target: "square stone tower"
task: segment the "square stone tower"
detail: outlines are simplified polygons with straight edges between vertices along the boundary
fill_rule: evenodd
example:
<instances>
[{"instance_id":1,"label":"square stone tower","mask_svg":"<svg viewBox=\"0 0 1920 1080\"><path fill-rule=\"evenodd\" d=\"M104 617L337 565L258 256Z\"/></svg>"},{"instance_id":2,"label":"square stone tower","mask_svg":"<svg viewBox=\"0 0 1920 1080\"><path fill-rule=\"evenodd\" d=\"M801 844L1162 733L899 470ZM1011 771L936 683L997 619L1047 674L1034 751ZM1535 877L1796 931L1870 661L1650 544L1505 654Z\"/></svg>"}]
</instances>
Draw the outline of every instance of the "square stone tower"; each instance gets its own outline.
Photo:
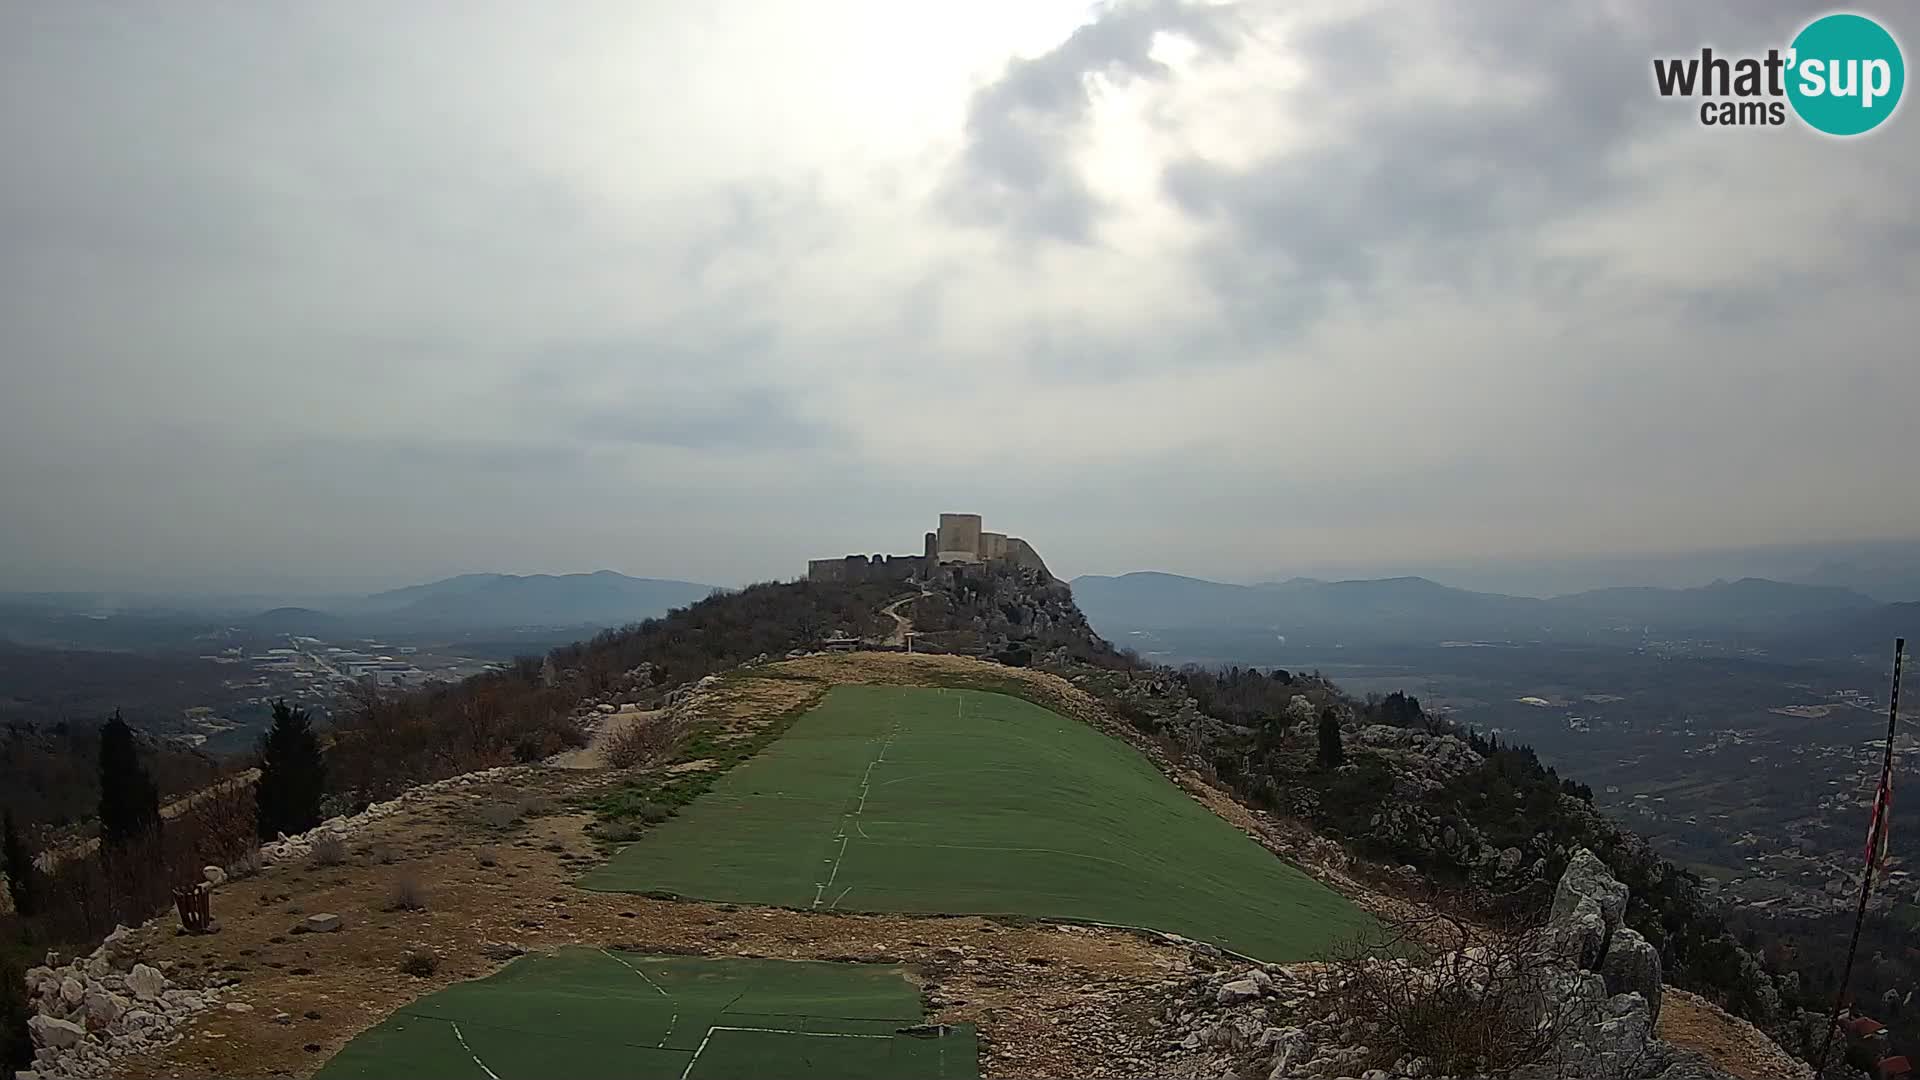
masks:
<instances>
[{"instance_id":1,"label":"square stone tower","mask_svg":"<svg viewBox=\"0 0 1920 1080\"><path fill-rule=\"evenodd\" d=\"M939 518L937 538L938 557L940 561L977 562L982 558L981 546L982 518L977 514L962 514L942 513Z\"/></svg>"}]
</instances>

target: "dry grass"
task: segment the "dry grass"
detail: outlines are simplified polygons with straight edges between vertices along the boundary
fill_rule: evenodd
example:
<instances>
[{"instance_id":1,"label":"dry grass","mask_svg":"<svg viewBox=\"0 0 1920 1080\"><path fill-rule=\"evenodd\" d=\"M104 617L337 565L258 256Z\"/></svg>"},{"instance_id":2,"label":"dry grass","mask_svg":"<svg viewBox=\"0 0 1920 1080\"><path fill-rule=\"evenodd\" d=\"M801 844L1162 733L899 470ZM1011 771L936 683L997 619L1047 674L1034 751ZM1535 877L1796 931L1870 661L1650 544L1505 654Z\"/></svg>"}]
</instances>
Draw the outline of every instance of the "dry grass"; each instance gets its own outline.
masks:
<instances>
[{"instance_id":1,"label":"dry grass","mask_svg":"<svg viewBox=\"0 0 1920 1080\"><path fill-rule=\"evenodd\" d=\"M250 846L225 867L229 880L243 880L259 874L264 866L264 860L258 848Z\"/></svg>"},{"instance_id":2,"label":"dry grass","mask_svg":"<svg viewBox=\"0 0 1920 1080\"><path fill-rule=\"evenodd\" d=\"M425 888L420 879L410 874L404 874L394 880L389 890L387 910L413 912L421 911L427 908L427 896Z\"/></svg>"},{"instance_id":3,"label":"dry grass","mask_svg":"<svg viewBox=\"0 0 1920 1080\"><path fill-rule=\"evenodd\" d=\"M398 965L400 972L420 978L432 977L438 970L440 965L440 957L430 949L417 947L408 949L403 953Z\"/></svg>"},{"instance_id":4,"label":"dry grass","mask_svg":"<svg viewBox=\"0 0 1920 1080\"><path fill-rule=\"evenodd\" d=\"M609 767L620 769L642 767L659 761L671 752L688 730L686 721L662 715L653 719L635 721L610 734L601 745Z\"/></svg>"},{"instance_id":5,"label":"dry grass","mask_svg":"<svg viewBox=\"0 0 1920 1080\"><path fill-rule=\"evenodd\" d=\"M310 865L317 867L330 867L339 865L347 859L349 853L348 846L343 837L329 833L321 836L313 842L309 858Z\"/></svg>"},{"instance_id":6,"label":"dry grass","mask_svg":"<svg viewBox=\"0 0 1920 1080\"><path fill-rule=\"evenodd\" d=\"M1548 988L1547 970L1540 961L1551 949L1542 928L1518 928L1506 934L1490 934L1447 915L1430 912L1403 920L1383 920L1384 934L1342 944L1325 960L1326 997L1335 1018L1349 1029L1363 1030L1382 1065L1407 1057L1421 1057L1439 1074L1472 1074L1498 1078L1557 1062L1568 1029L1584 1019ZM1435 941L1447 942L1444 953L1430 947Z\"/></svg>"}]
</instances>

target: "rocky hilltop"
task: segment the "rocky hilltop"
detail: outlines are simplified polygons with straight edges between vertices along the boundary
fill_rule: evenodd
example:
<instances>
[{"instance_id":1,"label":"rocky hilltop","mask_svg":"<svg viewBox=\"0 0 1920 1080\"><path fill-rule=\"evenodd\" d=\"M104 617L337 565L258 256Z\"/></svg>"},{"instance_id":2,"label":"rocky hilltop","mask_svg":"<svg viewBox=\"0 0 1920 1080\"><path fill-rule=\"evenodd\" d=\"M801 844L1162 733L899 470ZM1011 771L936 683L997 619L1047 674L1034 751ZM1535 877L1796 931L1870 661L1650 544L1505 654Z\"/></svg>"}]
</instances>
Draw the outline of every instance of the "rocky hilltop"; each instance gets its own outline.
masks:
<instances>
[{"instance_id":1,"label":"rocky hilltop","mask_svg":"<svg viewBox=\"0 0 1920 1080\"><path fill-rule=\"evenodd\" d=\"M1664 996L1659 954L1623 921L1629 893L1591 852L1578 851L1556 886L1551 918L1534 932L1448 950L1428 960L1356 955L1322 964L1241 968L1194 975L1167 1004L1158 1022L1178 1044L1169 1056L1188 1076L1410 1080L1495 1074L1518 1080L1736 1080L1697 1052L1661 1039L1655 1031ZM1758 1040L1746 1076L1806 1076ZM1415 1038L1429 1043L1425 1054L1408 1048Z\"/></svg>"}]
</instances>

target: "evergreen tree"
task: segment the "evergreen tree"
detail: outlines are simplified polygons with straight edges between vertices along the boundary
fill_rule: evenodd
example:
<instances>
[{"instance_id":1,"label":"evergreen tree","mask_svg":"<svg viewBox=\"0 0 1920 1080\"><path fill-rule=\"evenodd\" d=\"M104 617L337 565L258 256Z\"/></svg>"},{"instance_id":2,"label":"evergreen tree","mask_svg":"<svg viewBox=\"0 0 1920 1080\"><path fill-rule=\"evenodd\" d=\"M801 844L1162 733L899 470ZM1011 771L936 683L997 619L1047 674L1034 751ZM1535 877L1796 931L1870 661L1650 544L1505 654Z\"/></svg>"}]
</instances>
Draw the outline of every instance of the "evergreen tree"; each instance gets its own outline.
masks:
<instances>
[{"instance_id":1,"label":"evergreen tree","mask_svg":"<svg viewBox=\"0 0 1920 1080\"><path fill-rule=\"evenodd\" d=\"M8 880L8 886L16 913L22 916L30 916L36 913L37 905L34 890L34 869L31 857L21 837L12 810L8 809L4 814L3 835L0 835L0 854Z\"/></svg>"},{"instance_id":2,"label":"evergreen tree","mask_svg":"<svg viewBox=\"0 0 1920 1080\"><path fill-rule=\"evenodd\" d=\"M1345 759L1338 716L1334 708L1328 707L1322 713L1318 723L1319 763L1326 768L1335 768L1344 763Z\"/></svg>"},{"instance_id":3,"label":"evergreen tree","mask_svg":"<svg viewBox=\"0 0 1920 1080\"><path fill-rule=\"evenodd\" d=\"M261 741L261 774L256 786L258 835L267 840L280 833L295 834L309 830L321 822L321 801L325 791L325 758L305 708L290 708L283 699L273 705L273 724Z\"/></svg>"},{"instance_id":4,"label":"evergreen tree","mask_svg":"<svg viewBox=\"0 0 1920 1080\"><path fill-rule=\"evenodd\" d=\"M109 848L122 846L144 833L159 827L160 821L157 787L140 760L134 734L116 709L115 715L101 728L99 758L101 788L99 812L101 839Z\"/></svg>"},{"instance_id":5,"label":"evergreen tree","mask_svg":"<svg viewBox=\"0 0 1920 1080\"><path fill-rule=\"evenodd\" d=\"M0 956L0 1076L12 1077L16 1071L31 1068L34 1058L34 1047L28 1022L33 1014L26 997L24 962L10 956Z\"/></svg>"}]
</instances>

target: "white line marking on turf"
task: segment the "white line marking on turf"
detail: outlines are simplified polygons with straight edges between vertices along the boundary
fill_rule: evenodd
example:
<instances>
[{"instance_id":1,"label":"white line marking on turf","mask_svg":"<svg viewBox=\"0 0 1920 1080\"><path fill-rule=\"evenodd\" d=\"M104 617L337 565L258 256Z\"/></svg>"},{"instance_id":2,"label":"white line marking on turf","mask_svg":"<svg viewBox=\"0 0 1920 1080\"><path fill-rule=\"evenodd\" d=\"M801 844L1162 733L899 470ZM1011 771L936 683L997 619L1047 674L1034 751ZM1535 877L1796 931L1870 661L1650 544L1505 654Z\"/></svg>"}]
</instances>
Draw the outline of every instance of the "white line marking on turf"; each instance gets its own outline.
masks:
<instances>
[{"instance_id":1,"label":"white line marking on turf","mask_svg":"<svg viewBox=\"0 0 1920 1080\"><path fill-rule=\"evenodd\" d=\"M821 894L825 888L830 888L835 881L850 838L843 831L839 836L841 843L839 854L834 861L830 876L824 884L816 884L817 892L814 907L818 908L821 898Z\"/></svg>"},{"instance_id":2,"label":"white line marking on turf","mask_svg":"<svg viewBox=\"0 0 1920 1080\"><path fill-rule=\"evenodd\" d=\"M870 791L873 768L883 762L887 752L898 733L901 724L897 721L883 743L879 753L869 764L864 774L858 803L854 811L844 815L834 838L842 841L839 851L833 860L829 878L824 882L816 882L816 894L812 907L817 909L824 898L824 892L834 884L850 839L845 830L846 823L852 820L862 837L867 837L859 821Z\"/></svg>"},{"instance_id":3,"label":"white line marking on turf","mask_svg":"<svg viewBox=\"0 0 1920 1080\"><path fill-rule=\"evenodd\" d=\"M830 910L836 909L838 905L851 890L853 886L850 885L843 890L830 906Z\"/></svg>"},{"instance_id":4,"label":"white line marking on turf","mask_svg":"<svg viewBox=\"0 0 1920 1080\"><path fill-rule=\"evenodd\" d=\"M675 1010L671 1015L666 1031L657 1046L663 1048L678 1022L677 1002L670 993L656 983L640 969L633 966L602 947L602 954L626 967L673 1004Z\"/></svg>"},{"instance_id":5,"label":"white line marking on turf","mask_svg":"<svg viewBox=\"0 0 1920 1080\"><path fill-rule=\"evenodd\" d=\"M708 1028L696 1050L683 1071L680 1080L687 1080L699 1058L715 1032L728 1031L773 1033L799 1037L819 1037L891 1040L894 1036L890 1034L868 1034L795 1031L769 1028L717 1025Z\"/></svg>"},{"instance_id":6,"label":"white line marking on turf","mask_svg":"<svg viewBox=\"0 0 1920 1080\"><path fill-rule=\"evenodd\" d=\"M501 1080L474 1052L464 1038L457 1024L449 1021L456 1038L467 1052L475 1064L492 1080Z\"/></svg>"}]
</instances>

